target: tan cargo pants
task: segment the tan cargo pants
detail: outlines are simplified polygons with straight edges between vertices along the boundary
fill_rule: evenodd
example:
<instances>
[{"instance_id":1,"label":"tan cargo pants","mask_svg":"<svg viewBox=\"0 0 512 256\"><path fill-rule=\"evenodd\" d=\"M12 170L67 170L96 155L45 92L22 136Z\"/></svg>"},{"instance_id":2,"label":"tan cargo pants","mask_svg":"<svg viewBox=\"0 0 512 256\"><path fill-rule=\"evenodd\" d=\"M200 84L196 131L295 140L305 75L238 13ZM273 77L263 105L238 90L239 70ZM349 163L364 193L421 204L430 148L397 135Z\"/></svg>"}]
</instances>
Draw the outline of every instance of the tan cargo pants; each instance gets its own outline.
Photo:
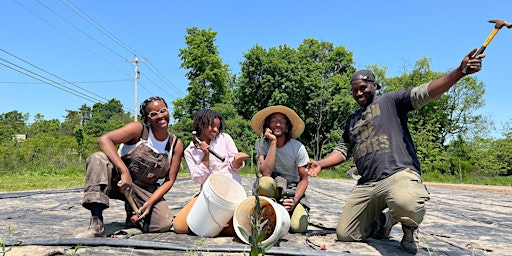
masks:
<instances>
[{"instance_id":1,"label":"tan cargo pants","mask_svg":"<svg viewBox=\"0 0 512 256\"><path fill-rule=\"evenodd\" d=\"M375 230L372 224L380 213L388 207L393 220L407 226L416 227L422 222L425 212L425 202L429 200L429 195L423 183L419 174L409 169L405 169L381 181L355 186L344 207L336 231L338 240L349 242L354 241L361 241L367 239Z\"/></svg>"}]
</instances>

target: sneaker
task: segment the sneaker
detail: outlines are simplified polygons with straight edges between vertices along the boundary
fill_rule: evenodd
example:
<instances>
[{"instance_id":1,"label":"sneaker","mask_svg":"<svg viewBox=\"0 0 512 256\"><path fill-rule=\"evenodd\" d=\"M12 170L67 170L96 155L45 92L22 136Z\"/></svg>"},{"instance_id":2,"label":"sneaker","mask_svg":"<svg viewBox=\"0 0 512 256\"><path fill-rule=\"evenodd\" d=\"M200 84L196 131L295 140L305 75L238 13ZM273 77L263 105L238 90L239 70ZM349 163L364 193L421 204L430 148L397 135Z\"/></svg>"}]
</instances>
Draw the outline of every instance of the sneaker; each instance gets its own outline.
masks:
<instances>
[{"instance_id":1,"label":"sneaker","mask_svg":"<svg viewBox=\"0 0 512 256\"><path fill-rule=\"evenodd\" d=\"M402 239L400 243L400 248L404 251L412 254L416 254L418 252L418 248L416 240L418 227L410 227L402 224L402 229L404 234Z\"/></svg>"},{"instance_id":2,"label":"sneaker","mask_svg":"<svg viewBox=\"0 0 512 256\"><path fill-rule=\"evenodd\" d=\"M390 211L386 211L382 213L381 213L375 222L376 222L376 230L372 237L373 238L380 240L389 238L389 236L393 226L398 222L394 221L389 212Z\"/></svg>"},{"instance_id":3,"label":"sneaker","mask_svg":"<svg viewBox=\"0 0 512 256\"><path fill-rule=\"evenodd\" d=\"M76 238L90 238L101 237L105 237L105 232L103 222L97 217L91 217L90 219L90 223L86 231L81 232L74 237Z\"/></svg>"}]
</instances>

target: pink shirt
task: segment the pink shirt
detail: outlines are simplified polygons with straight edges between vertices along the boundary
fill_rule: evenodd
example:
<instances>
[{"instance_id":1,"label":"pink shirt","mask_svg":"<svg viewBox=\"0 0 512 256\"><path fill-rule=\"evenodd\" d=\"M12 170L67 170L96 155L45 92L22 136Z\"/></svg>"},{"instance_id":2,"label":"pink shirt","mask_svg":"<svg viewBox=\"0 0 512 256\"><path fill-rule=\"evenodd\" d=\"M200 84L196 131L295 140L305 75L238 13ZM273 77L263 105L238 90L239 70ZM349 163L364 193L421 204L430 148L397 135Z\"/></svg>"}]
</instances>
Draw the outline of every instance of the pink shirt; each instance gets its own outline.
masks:
<instances>
[{"instance_id":1,"label":"pink shirt","mask_svg":"<svg viewBox=\"0 0 512 256\"><path fill-rule=\"evenodd\" d=\"M211 173L220 173L233 178L239 183L242 184L242 180L238 173L240 168L244 167L244 163L238 169L234 169L232 166L233 159L238 150L233 140L229 134L224 133L220 133L214 140L210 141L210 148L225 158L225 161L223 162L212 154L209 154L209 169L202 162L204 155L203 151L195 147L195 145L191 142L185 150L185 158L192 180L202 185Z\"/></svg>"}]
</instances>

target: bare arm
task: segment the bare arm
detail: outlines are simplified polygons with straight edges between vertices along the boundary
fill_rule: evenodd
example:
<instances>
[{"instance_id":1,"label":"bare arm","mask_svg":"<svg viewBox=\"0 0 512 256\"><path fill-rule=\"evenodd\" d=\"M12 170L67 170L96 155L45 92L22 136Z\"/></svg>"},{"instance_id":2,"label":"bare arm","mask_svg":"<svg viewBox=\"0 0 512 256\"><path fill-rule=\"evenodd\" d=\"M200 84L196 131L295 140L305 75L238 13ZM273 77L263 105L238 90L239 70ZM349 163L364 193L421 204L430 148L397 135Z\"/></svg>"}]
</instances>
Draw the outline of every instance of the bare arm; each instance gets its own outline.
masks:
<instances>
[{"instance_id":1,"label":"bare arm","mask_svg":"<svg viewBox=\"0 0 512 256\"><path fill-rule=\"evenodd\" d=\"M340 164L346 160L344 156L341 154L335 151L333 151L325 158L319 161L312 161L308 162L309 168L307 172L310 176L315 177L320 173L321 169L332 167L337 165Z\"/></svg>"},{"instance_id":2,"label":"bare arm","mask_svg":"<svg viewBox=\"0 0 512 256\"><path fill-rule=\"evenodd\" d=\"M275 135L273 135L271 130L267 128L264 136L268 138L270 142L270 146L268 151L266 155L260 155L259 158L260 167L259 168L263 176L270 176L274 169L275 165L275 160L277 145L277 139Z\"/></svg>"},{"instance_id":3,"label":"bare arm","mask_svg":"<svg viewBox=\"0 0 512 256\"><path fill-rule=\"evenodd\" d=\"M142 124L137 122L132 122L120 128L106 133L100 137L97 141L100 148L103 153L105 153L114 166L118 169L121 175L121 189L123 190L132 186L132 179L129 171L127 166L126 166L117 152L116 146L122 143L131 144L136 143L139 139L141 132L142 128Z\"/></svg>"},{"instance_id":4,"label":"bare arm","mask_svg":"<svg viewBox=\"0 0 512 256\"><path fill-rule=\"evenodd\" d=\"M463 73L466 67L470 67L469 74L475 73L481 70L482 60L485 56L485 54L481 54L472 59L471 58L477 49L475 47L469 54L465 56L460 65L460 66L455 69L446 75L429 83L427 90L430 97L435 99L440 96L447 91L457 82L463 77L468 74Z\"/></svg>"}]
</instances>

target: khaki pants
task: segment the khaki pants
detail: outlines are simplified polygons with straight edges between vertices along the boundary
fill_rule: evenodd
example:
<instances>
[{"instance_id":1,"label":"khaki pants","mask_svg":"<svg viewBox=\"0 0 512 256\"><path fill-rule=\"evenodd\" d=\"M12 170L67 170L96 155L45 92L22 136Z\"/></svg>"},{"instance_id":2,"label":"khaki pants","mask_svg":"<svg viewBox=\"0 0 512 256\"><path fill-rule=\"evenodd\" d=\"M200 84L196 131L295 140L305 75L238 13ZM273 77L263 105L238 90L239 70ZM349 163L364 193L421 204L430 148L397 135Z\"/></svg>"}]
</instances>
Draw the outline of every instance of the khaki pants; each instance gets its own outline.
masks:
<instances>
[{"instance_id":1,"label":"khaki pants","mask_svg":"<svg viewBox=\"0 0 512 256\"><path fill-rule=\"evenodd\" d=\"M118 172L108 158L103 152L96 152L87 158L86 163L86 179L82 206L88 209L91 203L96 203L104 205L104 209L109 207L109 199L118 199L126 202L126 198L118 189L117 183L120 179ZM166 202L163 198L154 204L149 215L138 223L144 232L164 232L169 231L172 224L172 220L173 216ZM149 192L133 183L132 196L138 207L142 206L152 195L156 186Z\"/></svg>"},{"instance_id":2,"label":"khaki pants","mask_svg":"<svg viewBox=\"0 0 512 256\"><path fill-rule=\"evenodd\" d=\"M290 216L290 231L296 233L303 233L307 231L308 225L308 218L309 216L307 211L299 201ZM272 177L264 176L259 178L259 184L256 190L259 196L264 196L278 200L280 200L281 196L279 193L277 185L275 181Z\"/></svg>"},{"instance_id":3,"label":"khaki pants","mask_svg":"<svg viewBox=\"0 0 512 256\"><path fill-rule=\"evenodd\" d=\"M422 182L421 177L415 172L409 169L405 169L381 181L355 186L346 203L337 226L337 236L338 240L350 242L353 241L361 241L366 239L374 232L372 224L384 209L389 208L389 211L394 221L400 222L404 225L412 227L417 227L423 220L425 212L425 202L430 199L426 188Z\"/></svg>"}]
</instances>

